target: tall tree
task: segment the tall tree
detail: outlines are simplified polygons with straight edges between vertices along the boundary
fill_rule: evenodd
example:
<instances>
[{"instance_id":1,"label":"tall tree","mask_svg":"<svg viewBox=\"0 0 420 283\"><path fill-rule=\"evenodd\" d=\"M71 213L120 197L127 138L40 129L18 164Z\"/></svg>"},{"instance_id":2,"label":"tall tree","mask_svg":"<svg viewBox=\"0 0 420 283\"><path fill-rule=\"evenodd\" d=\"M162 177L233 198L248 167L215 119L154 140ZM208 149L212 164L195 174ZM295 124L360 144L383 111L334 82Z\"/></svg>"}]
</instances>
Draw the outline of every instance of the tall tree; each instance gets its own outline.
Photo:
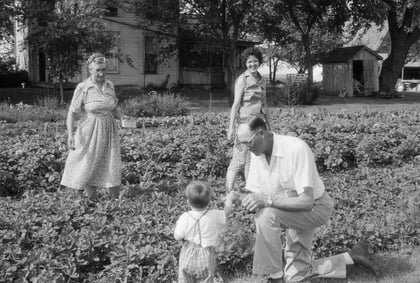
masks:
<instances>
[{"instance_id":1,"label":"tall tree","mask_svg":"<svg viewBox=\"0 0 420 283\"><path fill-rule=\"evenodd\" d=\"M17 9L17 7L14 0L0 0L0 40L4 38L6 38L12 35L13 35L13 18L16 13Z\"/></svg>"},{"instance_id":2,"label":"tall tree","mask_svg":"<svg viewBox=\"0 0 420 283\"><path fill-rule=\"evenodd\" d=\"M106 32L103 20L103 16L105 9L103 2L97 1L59 0L54 1L42 0L32 1L24 10L24 18L29 27L29 33L27 39L30 48L37 48L46 55L47 60L46 64L50 75L57 79L60 87L60 102L64 103L63 90L63 83L73 77L79 72L85 56L92 52L102 52L106 54L113 47L115 40L110 34Z\"/></svg>"},{"instance_id":3,"label":"tall tree","mask_svg":"<svg viewBox=\"0 0 420 283\"><path fill-rule=\"evenodd\" d=\"M315 63L313 54L321 55L322 51L326 51L325 46L328 44L330 48L340 43L338 34L341 32L345 22L349 15L345 0L267 0L261 7L260 17L258 23L262 34L266 38L280 46L288 46L290 49L288 59L299 67L300 71L308 70L308 79L311 84L313 77L312 67Z\"/></svg>"},{"instance_id":4,"label":"tall tree","mask_svg":"<svg viewBox=\"0 0 420 283\"><path fill-rule=\"evenodd\" d=\"M420 35L420 1L416 0L354 0L349 2L349 7L353 13L353 23L357 23L354 28L359 28L361 23L369 26L370 21L381 25L386 24L388 25L391 42L391 49L388 57L384 60L379 80L380 92L390 93L394 91L395 85L410 49L415 43L419 41Z\"/></svg>"},{"instance_id":5,"label":"tall tree","mask_svg":"<svg viewBox=\"0 0 420 283\"><path fill-rule=\"evenodd\" d=\"M250 15L255 11L255 7L258 3L252 0L181 0L181 23L185 29L190 29L191 32L197 34L202 38L208 39L208 45L220 45L226 59L227 77L227 83L231 99L233 95L234 82L237 76L237 61L238 57L236 45L237 41L242 39L246 39L246 34L251 25L250 24L251 19Z\"/></svg>"}]
</instances>

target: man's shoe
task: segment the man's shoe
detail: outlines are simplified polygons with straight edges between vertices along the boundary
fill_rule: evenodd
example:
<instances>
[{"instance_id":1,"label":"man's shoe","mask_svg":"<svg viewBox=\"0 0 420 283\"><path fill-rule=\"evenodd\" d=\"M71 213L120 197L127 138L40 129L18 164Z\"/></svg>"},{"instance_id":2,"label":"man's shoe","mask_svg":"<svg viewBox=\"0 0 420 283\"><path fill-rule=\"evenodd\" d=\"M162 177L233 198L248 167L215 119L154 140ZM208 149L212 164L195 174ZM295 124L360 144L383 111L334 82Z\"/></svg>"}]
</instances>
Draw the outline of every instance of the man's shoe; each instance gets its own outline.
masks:
<instances>
[{"instance_id":1,"label":"man's shoe","mask_svg":"<svg viewBox=\"0 0 420 283\"><path fill-rule=\"evenodd\" d=\"M368 244L366 240L362 240L355 244L351 250L348 253L351 257L356 265L361 265L365 267L375 274L375 275L379 275L379 273L376 267L373 263L368 252Z\"/></svg>"},{"instance_id":2,"label":"man's shoe","mask_svg":"<svg viewBox=\"0 0 420 283\"><path fill-rule=\"evenodd\" d=\"M272 278L268 278L267 281L267 283L283 283L286 282L282 279L284 278L274 278L276 279Z\"/></svg>"}]
</instances>

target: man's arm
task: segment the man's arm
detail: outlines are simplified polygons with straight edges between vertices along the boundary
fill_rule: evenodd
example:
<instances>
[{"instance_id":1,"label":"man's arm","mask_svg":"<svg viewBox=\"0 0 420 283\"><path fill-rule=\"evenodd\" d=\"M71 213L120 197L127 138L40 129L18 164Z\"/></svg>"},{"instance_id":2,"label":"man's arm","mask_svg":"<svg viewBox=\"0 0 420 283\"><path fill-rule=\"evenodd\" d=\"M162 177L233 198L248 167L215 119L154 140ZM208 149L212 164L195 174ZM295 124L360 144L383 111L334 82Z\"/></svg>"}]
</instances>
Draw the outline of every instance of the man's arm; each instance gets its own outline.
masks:
<instances>
[{"instance_id":1,"label":"man's arm","mask_svg":"<svg viewBox=\"0 0 420 283\"><path fill-rule=\"evenodd\" d=\"M272 207L287 211L293 212L300 211L309 211L313 209L314 200L313 193L313 188L309 187L305 187L304 192L298 195L293 196L289 195L287 196L283 194L277 194L272 196Z\"/></svg>"},{"instance_id":2,"label":"man's arm","mask_svg":"<svg viewBox=\"0 0 420 283\"><path fill-rule=\"evenodd\" d=\"M224 205L224 210L226 217L229 217L233 211L235 204L239 201L240 203L240 194L234 191L230 191L226 197Z\"/></svg>"},{"instance_id":3,"label":"man's arm","mask_svg":"<svg viewBox=\"0 0 420 283\"><path fill-rule=\"evenodd\" d=\"M258 193L248 194L242 201L243 206L248 210L252 211L256 211L264 207L271 207L283 210L292 212L303 211L308 211L312 209L314 201L313 194L313 188L309 187L305 187L303 193L299 195L291 196L293 195L287 196L282 193L272 195L272 204L270 205L268 204L268 200L270 196L263 194Z\"/></svg>"}]
</instances>

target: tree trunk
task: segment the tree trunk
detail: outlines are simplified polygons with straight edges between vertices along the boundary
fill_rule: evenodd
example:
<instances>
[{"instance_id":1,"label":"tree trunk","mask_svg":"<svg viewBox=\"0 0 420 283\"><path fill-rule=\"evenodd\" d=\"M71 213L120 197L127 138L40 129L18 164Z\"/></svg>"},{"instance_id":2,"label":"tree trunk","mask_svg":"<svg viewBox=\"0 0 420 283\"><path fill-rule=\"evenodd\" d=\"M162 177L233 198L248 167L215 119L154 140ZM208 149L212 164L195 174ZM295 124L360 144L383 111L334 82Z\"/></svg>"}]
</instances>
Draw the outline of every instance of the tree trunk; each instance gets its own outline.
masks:
<instances>
[{"instance_id":1,"label":"tree trunk","mask_svg":"<svg viewBox=\"0 0 420 283\"><path fill-rule=\"evenodd\" d=\"M398 78L403 66L404 66L405 60L411 45L419 39L420 35L420 29L417 27L412 30L410 28L412 24L414 12L413 8L407 8L405 11L401 20L402 25L400 27L399 25L397 12L392 9L389 10L387 15L390 38L391 38L391 51L389 55L383 63L379 80L379 86L380 92L389 93L393 92Z\"/></svg>"},{"instance_id":2,"label":"tree trunk","mask_svg":"<svg viewBox=\"0 0 420 283\"><path fill-rule=\"evenodd\" d=\"M302 34L302 41L304 46L305 52L305 59L306 67L308 71L308 87L312 84L313 80L313 76L312 59L310 47L310 40L309 35L305 34Z\"/></svg>"},{"instance_id":3,"label":"tree trunk","mask_svg":"<svg viewBox=\"0 0 420 283\"><path fill-rule=\"evenodd\" d=\"M234 100L234 88L236 77L236 49L234 44L233 43L230 49L231 49L228 56L227 57L226 63L227 63L226 67L227 71L227 87L229 94L229 100L230 104L232 104Z\"/></svg>"},{"instance_id":4,"label":"tree trunk","mask_svg":"<svg viewBox=\"0 0 420 283\"><path fill-rule=\"evenodd\" d=\"M272 63L273 59L270 57L268 61L269 67L269 77L270 81L273 81L273 76Z\"/></svg>"},{"instance_id":5,"label":"tree trunk","mask_svg":"<svg viewBox=\"0 0 420 283\"><path fill-rule=\"evenodd\" d=\"M273 74L271 82L273 82L273 84L276 80L276 75L278 67L278 66L280 59L276 58L274 59Z\"/></svg>"},{"instance_id":6,"label":"tree trunk","mask_svg":"<svg viewBox=\"0 0 420 283\"><path fill-rule=\"evenodd\" d=\"M404 63L407 53L403 48L392 48L390 55L386 59L383 63L379 79L380 92L388 93L392 93L395 89L395 85L398 79Z\"/></svg>"},{"instance_id":7,"label":"tree trunk","mask_svg":"<svg viewBox=\"0 0 420 283\"><path fill-rule=\"evenodd\" d=\"M63 105L64 103L64 94L63 81L61 77L60 77L59 81L60 97L60 104Z\"/></svg>"}]
</instances>

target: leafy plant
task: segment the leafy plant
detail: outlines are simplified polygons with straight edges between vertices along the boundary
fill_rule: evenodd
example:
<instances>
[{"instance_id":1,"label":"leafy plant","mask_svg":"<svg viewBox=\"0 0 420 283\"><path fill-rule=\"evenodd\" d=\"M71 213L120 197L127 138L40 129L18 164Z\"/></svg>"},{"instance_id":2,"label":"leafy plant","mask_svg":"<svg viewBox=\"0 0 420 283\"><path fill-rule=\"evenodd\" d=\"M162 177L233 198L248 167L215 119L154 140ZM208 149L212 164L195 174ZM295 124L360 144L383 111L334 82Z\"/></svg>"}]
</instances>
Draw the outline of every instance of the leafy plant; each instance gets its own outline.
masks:
<instances>
[{"instance_id":1,"label":"leafy plant","mask_svg":"<svg viewBox=\"0 0 420 283\"><path fill-rule=\"evenodd\" d=\"M36 106L20 103L14 105L7 103L0 103L0 121L5 121L11 123L31 121L54 122L58 121L63 120L66 114L64 109L62 109L55 107L51 107L51 104L43 106ZM47 103L53 103L52 100Z\"/></svg>"},{"instance_id":2,"label":"leafy plant","mask_svg":"<svg viewBox=\"0 0 420 283\"><path fill-rule=\"evenodd\" d=\"M183 116L188 114L188 105L186 101L181 97L177 96L174 94L166 94L152 93L154 94L131 98L122 103L121 107L124 114L129 116L138 117L150 117L173 116Z\"/></svg>"},{"instance_id":3,"label":"leafy plant","mask_svg":"<svg viewBox=\"0 0 420 283\"><path fill-rule=\"evenodd\" d=\"M78 282L169 282L175 279L181 245L173 239L172 230L178 216L188 208L185 201L184 189L189 180L199 179L208 181L214 191L212 206L221 208L220 200L225 194L224 177L230 157L231 144L225 140L225 130L228 119L227 115L201 115L173 119L159 118L147 120L153 127L121 130L124 193L120 200L112 201L102 197L95 207L69 189L60 189L59 184L67 152L64 123L50 123L45 132L45 124L41 122L0 123L0 192L2 196L13 196L0 198L0 281ZM315 257L326 256L348 250L360 237L368 237L373 251L387 251L420 244L419 210L418 182L419 130L420 114L416 111L333 113L323 112L305 114L290 109L273 116L274 131L299 136L313 149L318 167L328 192L335 201L335 210L330 228L317 235L314 244ZM237 269L246 269L250 266L255 229L253 215L238 207L230 219L217 250L220 275Z\"/></svg>"}]
</instances>

